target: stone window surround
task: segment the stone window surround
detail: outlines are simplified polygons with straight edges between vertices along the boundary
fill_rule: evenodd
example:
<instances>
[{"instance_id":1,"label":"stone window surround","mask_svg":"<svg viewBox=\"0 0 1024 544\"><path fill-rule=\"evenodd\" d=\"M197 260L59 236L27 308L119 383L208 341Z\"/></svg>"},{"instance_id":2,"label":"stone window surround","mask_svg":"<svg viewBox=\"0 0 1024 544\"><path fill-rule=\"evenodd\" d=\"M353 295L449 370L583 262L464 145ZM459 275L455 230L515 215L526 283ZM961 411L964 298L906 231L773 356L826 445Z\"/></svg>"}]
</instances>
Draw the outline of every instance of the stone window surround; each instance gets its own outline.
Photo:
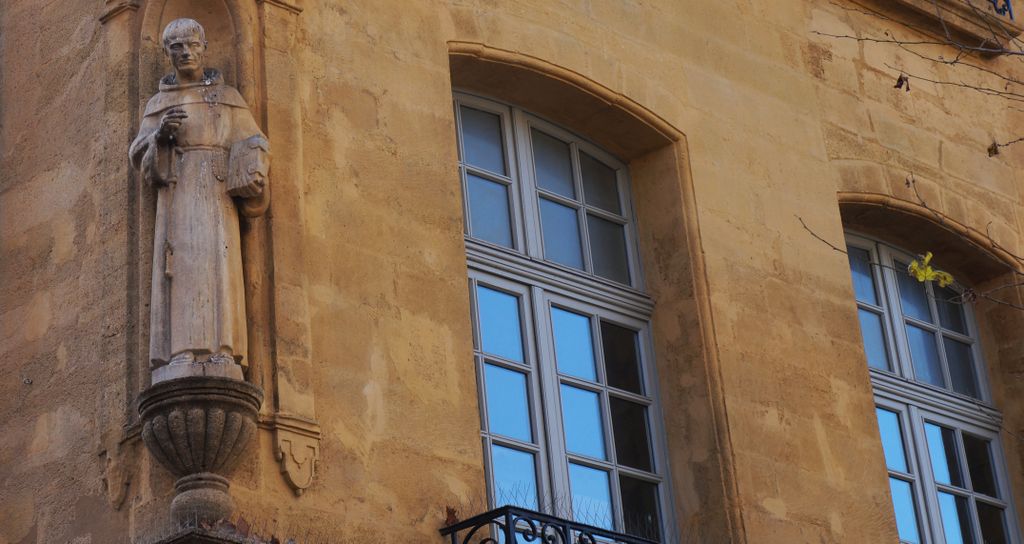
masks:
<instances>
[{"instance_id":1,"label":"stone window surround","mask_svg":"<svg viewBox=\"0 0 1024 544\"><path fill-rule=\"evenodd\" d=\"M1000 438L1002 414L993 406L974 313L970 305L963 305L968 334L973 339L972 354L980 398L974 398L914 380L905 337L892 333L896 327L902 327L904 317L899 311L899 299L896 293L894 258L909 262L915 256L874 239L847 232L846 245L868 251L871 259L873 276L883 312L883 327L887 352L893 371L869 368L877 407L898 414L903 434L902 438L909 468L907 473L894 475L911 483L921 544L937 544L944 542L937 493L942 488L933 475L924 429L925 422L932 422L989 440L992 455L995 480L1000 500L985 499L984 502L1004 508L1009 543L1022 542L1003 447ZM976 542L982 542L974 501L978 493L972 493L970 506L973 537Z\"/></svg>"},{"instance_id":2,"label":"stone window surround","mask_svg":"<svg viewBox=\"0 0 1024 544\"><path fill-rule=\"evenodd\" d=\"M522 328L527 350L537 353L535 371L529 373L530 420L536 434L536 447L511 442L481 430L490 499L495 507L505 504L495 490L490 458L490 444L494 442L505 447L516 445L537 453L538 498L541 509L562 517L571 518L568 501L567 454L560 426L561 411L558 396L559 382L549 344L542 331L550 330L545 309L558 306L624 323L639 331L643 383L647 395L637 395L648 407L648 421L653 470L648 473L612 463L600 466L610 469L615 530L623 530L623 508L617 474L639 476L658 485L659 531L665 536L675 526L662 417L657 391L657 381L648 324L653 307L652 301L642 290L642 274L636 249L635 230L626 165L595 146L564 129L520 109L471 94L455 92L456 119L460 105L500 115L510 191L513 248L507 248L475 239L467 231L466 243L471 289L475 292L476 285L511 292L520 291ZM615 167L620 173L619 187L623 194L624 215L629 221L626 232L631 284L625 285L594 275L591 271L574 269L544 260L540 246L540 226L536 219L538 192L532 176L532 158L528 140L532 127L566 140ZM485 417L484 355L478 348L476 355L482 421ZM615 450L614 444L608 440L610 425L606 395L603 402L606 450ZM459 161L464 194L463 201L467 203L465 174L470 167ZM480 337L478 319L474 310L476 338ZM463 135L459 129L460 150Z\"/></svg>"}]
</instances>

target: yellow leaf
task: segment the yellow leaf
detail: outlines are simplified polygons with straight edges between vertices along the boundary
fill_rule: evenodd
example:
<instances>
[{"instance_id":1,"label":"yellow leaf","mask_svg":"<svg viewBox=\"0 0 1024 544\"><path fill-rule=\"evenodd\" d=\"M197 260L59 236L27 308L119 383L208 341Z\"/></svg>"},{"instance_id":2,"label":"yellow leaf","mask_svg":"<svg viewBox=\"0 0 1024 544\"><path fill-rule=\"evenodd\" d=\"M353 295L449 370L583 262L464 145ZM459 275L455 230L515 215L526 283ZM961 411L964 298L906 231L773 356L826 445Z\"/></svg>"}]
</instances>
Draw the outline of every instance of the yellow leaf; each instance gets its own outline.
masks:
<instances>
[{"instance_id":1,"label":"yellow leaf","mask_svg":"<svg viewBox=\"0 0 1024 544\"><path fill-rule=\"evenodd\" d=\"M952 275L944 271L934 269L930 263L933 257L932 252L927 252L920 263L917 259L912 261L908 267L908 273L920 282L931 281L937 281L940 287L945 287L953 283L954 279Z\"/></svg>"}]
</instances>

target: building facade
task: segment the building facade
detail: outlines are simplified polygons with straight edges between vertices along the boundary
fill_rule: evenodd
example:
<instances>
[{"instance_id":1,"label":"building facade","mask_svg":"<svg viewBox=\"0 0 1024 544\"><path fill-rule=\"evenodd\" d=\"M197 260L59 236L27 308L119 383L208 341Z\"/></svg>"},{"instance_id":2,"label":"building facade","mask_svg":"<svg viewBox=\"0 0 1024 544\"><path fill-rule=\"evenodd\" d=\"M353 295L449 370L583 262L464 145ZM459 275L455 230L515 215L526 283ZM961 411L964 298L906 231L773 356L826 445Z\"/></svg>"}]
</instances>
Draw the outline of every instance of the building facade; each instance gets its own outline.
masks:
<instances>
[{"instance_id":1,"label":"building facade","mask_svg":"<svg viewBox=\"0 0 1024 544\"><path fill-rule=\"evenodd\" d=\"M194 18L206 29L207 59L240 94L270 145L269 207L264 215L239 218L247 339L243 381L263 393L252 436L229 475L234 535L179 542L227 542L244 532L299 542L450 542L439 531L506 504L638 539L677 543L1023 543L1020 509L1024 501L1024 341L1021 145L993 146L1019 137L1024 116L1014 103L1022 70L1016 55L959 51L942 36L950 28L957 44L993 38L1010 50L1019 31L1010 3L975 0L516 0L13 0L0 5L0 409L0 543L170 543L184 529L168 514L177 478L146 445L153 426L144 409L159 381L149 356L157 194L126 157L161 78L170 72L161 32L175 18ZM956 283L906 272L928 252Z\"/></svg>"}]
</instances>

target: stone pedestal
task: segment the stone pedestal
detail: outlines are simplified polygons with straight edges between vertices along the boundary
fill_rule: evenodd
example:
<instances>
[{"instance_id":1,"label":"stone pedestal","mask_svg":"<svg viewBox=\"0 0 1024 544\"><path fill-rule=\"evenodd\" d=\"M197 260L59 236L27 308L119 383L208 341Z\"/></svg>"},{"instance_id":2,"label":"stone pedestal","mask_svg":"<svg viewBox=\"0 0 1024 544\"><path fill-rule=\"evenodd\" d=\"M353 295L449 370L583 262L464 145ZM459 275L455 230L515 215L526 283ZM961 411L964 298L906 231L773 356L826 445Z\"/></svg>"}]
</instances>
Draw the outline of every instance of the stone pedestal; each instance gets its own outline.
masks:
<instances>
[{"instance_id":1,"label":"stone pedestal","mask_svg":"<svg viewBox=\"0 0 1024 544\"><path fill-rule=\"evenodd\" d=\"M256 417L264 395L259 388L242 380L221 376L190 376L156 383L141 395L139 408L142 420L142 437L151 454L178 479L175 484L176 495L171 504L172 521L182 525L211 524L228 517L233 509L227 477L244 456L244 452L256 432Z\"/></svg>"}]
</instances>

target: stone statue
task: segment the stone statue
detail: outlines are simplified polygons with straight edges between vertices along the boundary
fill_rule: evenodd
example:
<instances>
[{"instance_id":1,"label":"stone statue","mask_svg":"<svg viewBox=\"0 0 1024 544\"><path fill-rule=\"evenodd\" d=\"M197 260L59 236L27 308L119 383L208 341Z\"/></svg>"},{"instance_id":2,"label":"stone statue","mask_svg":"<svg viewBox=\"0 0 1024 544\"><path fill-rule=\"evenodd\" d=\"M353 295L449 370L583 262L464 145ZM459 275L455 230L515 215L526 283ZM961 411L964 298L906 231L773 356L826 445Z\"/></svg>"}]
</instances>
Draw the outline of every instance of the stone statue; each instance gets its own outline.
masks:
<instances>
[{"instance_id":1,"label":"stone statue","mask_svg":"<svg viewBox=\"0 0 1024 544\"><path fill-rule=\"evenodd\" d=\"M225 84L219 71L203 66L207 44L203 27L193 19L178 19L168 24L162 36L164 50L175 70L160 81L159 90L147 103L139 132L129 151L131 163L157 191L152 279L150 359L154 383L178 377L194 375L218 375L240 379L247 352L246 316L238 215L259 215L266 209L269 160L269 145L237 89Z\"/></svg>"}]
</instances>

